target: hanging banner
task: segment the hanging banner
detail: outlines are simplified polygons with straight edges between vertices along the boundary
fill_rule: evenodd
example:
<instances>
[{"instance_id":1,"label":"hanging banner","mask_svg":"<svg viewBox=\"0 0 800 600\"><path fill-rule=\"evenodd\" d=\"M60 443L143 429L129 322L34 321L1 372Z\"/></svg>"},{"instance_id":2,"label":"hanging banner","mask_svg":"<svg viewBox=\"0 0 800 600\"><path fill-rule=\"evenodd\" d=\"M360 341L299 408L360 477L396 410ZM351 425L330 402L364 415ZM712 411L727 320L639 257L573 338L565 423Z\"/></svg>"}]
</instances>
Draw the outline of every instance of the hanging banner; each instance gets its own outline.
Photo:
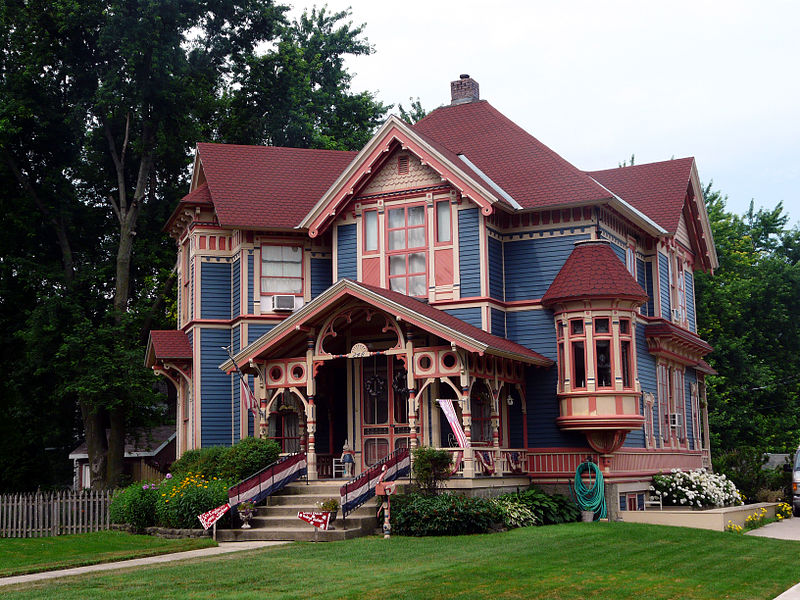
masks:
<instances>
[{"instance_id":1,"label":"hanging banner","mask_svg":"<svg viewBox=\"0 0 800 600\"><path fill-rule=\"evenodd\" d=\"M297 515L298 518L314 526L323 530L328 530L330 522L331 512L327 511L300 511Z\"/></svg>"},{"instance_id":2,"label":"hanging banner","mask_svg":"<svg viewBox=\"0 0 800 600\"><path fill-rule=\"evenodd\" d=\"M198 517L205 531L217 521L231 508L230 504L226 503L205 513L198 515Z\"/></svg>"},{"instance_id":3,"label":"hanging banner","mask_svg":"<svg viewBox=\"0 0 800 600\"><path fill-rule=\"evenodd\" d=\"M456 414L452 399L437 399L437 400L445 415L456 438L458 444L460 448L465 448L470 446L469 442L461 425Z\"/></svg>"}]
</instances>

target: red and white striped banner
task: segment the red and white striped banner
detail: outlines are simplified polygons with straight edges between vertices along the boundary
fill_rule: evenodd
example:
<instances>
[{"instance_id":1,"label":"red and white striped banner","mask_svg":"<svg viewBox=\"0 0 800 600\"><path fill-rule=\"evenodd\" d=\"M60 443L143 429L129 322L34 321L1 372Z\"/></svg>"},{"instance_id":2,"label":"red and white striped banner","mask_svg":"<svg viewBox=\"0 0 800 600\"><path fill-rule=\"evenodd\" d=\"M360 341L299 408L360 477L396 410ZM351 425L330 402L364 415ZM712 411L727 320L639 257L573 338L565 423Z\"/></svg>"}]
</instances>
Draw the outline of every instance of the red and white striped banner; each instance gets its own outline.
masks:
<instances>
[{"instance_id":1,"label":"red and white striped banner","mask_svg":"<svg viewBox=\"0 0 800 600\"><path fill-rule=\"evenodd\" d=\"M327 530L330 523L331 512L325 511L300 511L297 515L299 519L311 524L314 526L323 530Z\"/></svg>"},{"instance_id":2,"label":"red and white striped banner","mask_svg":"<svg viewBox=\"0 0 800 600\"><path fill-rule=\"evenodd\" d=\"M226 513L231 508L230 504L227 503L220 506L198 516L199 519L205 531L210 527Z\"/></svg>"},{"instance_id":3,"label":"red and white striped banner","mask_svg":"<svg viewBox=\"0 0 800 600\"><path fill-rule=\"evenodd\" d=\"M456 438L458 444L460 448L465 448L471 446L460 423L457 416L451 399L437 399L437 400L445 415Z\"/></svg>"}]
</instances>

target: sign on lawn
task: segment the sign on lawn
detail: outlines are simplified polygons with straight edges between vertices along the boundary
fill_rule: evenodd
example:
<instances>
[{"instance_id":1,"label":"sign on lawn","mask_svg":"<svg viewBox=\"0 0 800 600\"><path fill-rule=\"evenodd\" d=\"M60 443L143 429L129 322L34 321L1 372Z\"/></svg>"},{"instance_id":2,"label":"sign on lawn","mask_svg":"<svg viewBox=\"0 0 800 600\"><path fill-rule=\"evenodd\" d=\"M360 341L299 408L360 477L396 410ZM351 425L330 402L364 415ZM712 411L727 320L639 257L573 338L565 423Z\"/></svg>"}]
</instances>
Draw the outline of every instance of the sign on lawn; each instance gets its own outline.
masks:
<instances>
[{"instance_id":1,"label":"sign on lawn","mask_svg":"<svg viewBox=\"0 0 800 600\"><path fill-rule=\"evenodd\" d=\"M317 511L299 511L297 517L302 520L324 530L327 530L330 522L331 512L325 511L315 512Z\"/></svg>"},{"instance_id":2,"label":"sign on lawn","mask_svg":"<svg viewBox=\"0 0 800 600\"><path fill-rule=\"evenodd\" d=\"M230 504L226 503L198 516L199 519L205 531L210 527L226 513L231 508Z\"/></svg>"}]
</instances>

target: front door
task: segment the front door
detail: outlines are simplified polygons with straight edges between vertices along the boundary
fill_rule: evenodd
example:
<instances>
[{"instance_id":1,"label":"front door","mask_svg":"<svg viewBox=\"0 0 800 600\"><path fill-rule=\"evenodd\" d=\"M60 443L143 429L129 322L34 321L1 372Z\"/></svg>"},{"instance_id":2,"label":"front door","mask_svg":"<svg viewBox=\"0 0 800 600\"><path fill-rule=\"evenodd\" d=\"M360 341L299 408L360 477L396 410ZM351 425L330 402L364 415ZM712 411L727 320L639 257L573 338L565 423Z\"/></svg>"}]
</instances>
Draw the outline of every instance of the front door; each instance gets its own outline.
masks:
<instances>
[{"instance_id":1,"label":"front door","mask_svg":"<svg viewBox=\"0 0 800 600\"><path fill-rule=\"evenodd\" d=\"M392 356L375 356L362 360L362 425L363 454L365 467L371 466L398 448L408 447L410 430L408 423L406 370L401 362Z\"/></svg>"}]
</instances>

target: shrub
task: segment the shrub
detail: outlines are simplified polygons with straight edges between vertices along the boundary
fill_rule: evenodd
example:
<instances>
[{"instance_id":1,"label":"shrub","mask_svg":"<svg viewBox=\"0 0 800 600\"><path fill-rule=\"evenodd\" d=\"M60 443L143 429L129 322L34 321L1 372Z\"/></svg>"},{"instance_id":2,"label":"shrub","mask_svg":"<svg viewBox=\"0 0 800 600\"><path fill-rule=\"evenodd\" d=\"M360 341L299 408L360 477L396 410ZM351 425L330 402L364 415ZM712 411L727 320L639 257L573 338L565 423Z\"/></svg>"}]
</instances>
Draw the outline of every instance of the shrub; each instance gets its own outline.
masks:
<instances>
[{"instance_id":1,"label":"shrub","mask_svg":"<svg viewBox=\"0 0 800 600\"><path fill-rule=\"evenodd\" d=\"M280 453L280 446L273 440L248 437L241 440L229 449L219 461L220 472L212 474L232 481L237 483L276 461ZM212 475L211 471L201 470L202 472Z\"/></svg>"},{"instance_id":2,"label":"shrub","mask_svg":"<svg viewBox=\"0 0 800 600\"><path fill-rule=\"evenodd\" d=\"M156 521L160 526L175 528L200 528L201 524L197 517L201 514L219 506L227 502L229 482L216 477L206 477L200 474L187 473L183 478L175 477L163 481L158 492L158 500L155 506Z\"/></svg>"},{"instance_id":3,"label":"shrub","mask_svg":"<svg viewBox=\"0 0 800 600\"><path fill-rule=\"evenodd\" d=\"M426 495L436 495L443 482L449 478L451 468L452 456L450 452L421 445L413 450L413 465L412 469L415 482L422 493Z\"/></svg>"},{"instance_id":4,"label":"shrub","mask_svg":"<svg viewBox=\"0 0 800 600\"><path fill-rule=\"evenodd\" d=\"M538 524L545 525L577 521L580 515L580 511L577 506L571 499L559 494L549 495L536 488L531 488L526 491L501 495L498 499L511 501L522 505L530 511Z\"/></svg>"},{"instance_id":5,"label":"shrub","mask_svg":"<svg viewBox=\"0 0 800 600\"><path fill-rule=\"evenodd\" d=\"M218 446L213 446L199 450L191 450L184 453L181 458L174 462L171 467L171 472L179 476L184 476L189 473L201 473L211 477L215 477L222 478L222 464L225 457L229 451L229 448Z\"/></svg>"},{"instance_id":6,"label":"shrub","mask_svg":"<svg viewBox=\"0 0 800 600\"><path fill-rule=\"evenodd\" d=\"M704 469L685 472L679 469L672 469L671 473L655 475L650 489L655 495L659 496L664 504L703 507L715 506L719 507L730 505L742 504L741 495L732 481L725 476L709 473Z\"/></svg>"},{"instance_id":7,"label":"shrub","mask_svg":"<svg viewBox=\"0 0 800 600\"><path fill-rule=\"evenodd\" d=\"M764 469L768 456L759 449L748 447L741 447L730 451L714 455L713 463L715 472L723 474L736 485L741 494L750 499L769 498L791 498L791 472L784 472L782 465L772 469Z\"/></svg>"},{"instance_id":8,"label":"shrub","mask_svg":"<svg viewBox=\"0 0 800 600\"><path fill-rule=\"evenodd\" d=\"M113 497L109 511L111 523L130 524L135 530L141 530L155 524L155 507L158 496L158 485L154 483L145 483L137 482L115 493Z\"/></svg>"},{"instance_id":9,"label":"shrub","mask_svg":"<svg viewBox=\"0 0 800 600\"><path fill-rule=\"evenodd\" d=\"M417 493L394 496L391 501L391 519L393 532L399 535L418 536L451 535L462 535L488 532L501 518L492 502L486 499L447 494L429 496Z\"/></svg>"},{"instance_id":10,"label":"shrub","mask_svg":"<svg viewBox=\"0 0 800 600\"><path fill-rule=\"evenodd\" d=\"M514 528L532 526L537 525L537 520L533 512L514 495L509 494L491 500L495 507L497 513L502 519L503 524L508 528Z\"/></svg>"}]
</instances>

